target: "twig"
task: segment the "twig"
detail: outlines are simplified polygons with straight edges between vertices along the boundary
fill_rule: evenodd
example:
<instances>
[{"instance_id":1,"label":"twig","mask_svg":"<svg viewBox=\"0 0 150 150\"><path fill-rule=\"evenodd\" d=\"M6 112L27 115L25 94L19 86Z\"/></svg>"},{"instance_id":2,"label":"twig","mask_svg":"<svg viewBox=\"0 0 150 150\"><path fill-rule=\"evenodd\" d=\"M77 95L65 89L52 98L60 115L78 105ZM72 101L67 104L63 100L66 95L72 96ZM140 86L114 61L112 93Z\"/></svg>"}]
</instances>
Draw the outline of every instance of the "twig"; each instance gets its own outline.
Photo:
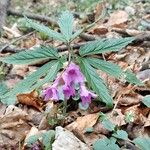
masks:
<instances>
[{"instance_id":1,"label":"twig","mask_svg":"<svg viewBox=\"0 0 150 150\"><path fill-rule=\"evenodd\" d=\"M34 31L32 32L31 32L27 34L23 35L19 37L14 40L13 40L9 43L3 46L0 50L0 52L4 51L5 49L18 41L27 37L33 34L35 31Z\"/></svg>"},{"instance_id":2,"label":"twig","mask_svg":"<svg viewBox=\"0 0 150 150\"><path fill-rule=\"evenodd\" d=\"M40 15L31 13L23 13L10 9L7 11L8 16L9 15L13 15L21 17L24 17L24 15L28 17L29 18L40 21L49 23L50 24L54 26L58 26L57 22L52 19L49 17L44 15Z\"/></svg>"}]
</instances>

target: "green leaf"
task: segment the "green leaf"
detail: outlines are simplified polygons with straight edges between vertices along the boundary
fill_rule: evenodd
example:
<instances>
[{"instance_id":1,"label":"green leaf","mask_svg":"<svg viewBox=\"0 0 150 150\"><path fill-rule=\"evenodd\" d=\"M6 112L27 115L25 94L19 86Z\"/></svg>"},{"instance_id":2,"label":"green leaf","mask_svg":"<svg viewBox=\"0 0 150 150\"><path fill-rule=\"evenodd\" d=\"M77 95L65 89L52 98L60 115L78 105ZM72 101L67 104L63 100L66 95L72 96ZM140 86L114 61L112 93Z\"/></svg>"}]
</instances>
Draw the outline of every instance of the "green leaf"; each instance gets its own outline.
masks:
<instances>
[{"instance_id":1,"label":"green leaf","mask_svg":"<svg viewBox=\"0 0 150 150\"><path fill-rule=\"evenodd\" d=\"M134 84L141 86L145 85L136 77L136 75L129 70L126 70L125 73L125 78L129 83Z\"/></svg>"},{"instance_id":2,"label":"green leaf","mask_svg":"<svg viewBox=\"0 0 150 150\"><path fill-rule=\"evenodd\" d=\"M150 108L150 95L147 95L147 97L146 95L142 101L146 106Z\"/></svg>"},{"instance_id":3,"label":"green leaf","mask_svg":"<svg viewBox=\"0 0 150 150\"><path fill-rule=\"evenodd\" d=\"M2 58L1 57L1 61L6 62L4 63L15 64L30 64L45 60L53 59L57 59L59 58L59 54L57 53L57 49L50 47L42 46L40 47L35 49L30 51L31 50L25 51L23 51L9 56Z\"/></svg>"},{"instance_id":4,"label":"green leaf","mask_svg":"<svg viewBox=\"0 0 150 150\"><path fill-rule=\"evenodd\" d=\"M134 121L134 117L135 117L133 112L130 111L126 113L125 116L125 121L128 123L130 123Z\"/></svg>"},{"instance_id":5,"label":"green leaf","mask_svg":"<svg viewBox=\"0 0 150 150\"><path fill-rule=\"evenodd\" d=\"M113 105L113 101L110 95L109 94L109 93L106 86L105 85L104 81L102 80L96 72L96 70L91 66L89 61L85 58L82 58L78 57L78 59L81 70L85 76L87 80L87 81L92 88L95 93L96 91L96 93L101 99L105 104L106 102L107 107L112 107Z\"/></svg>"},{"instance_id":6,"label":"green leaf","mask_svg":"<svg viewBox=\"0 0 150 150\"><path fill-rule=\"evenodd\" d=\"M41 86L42 85L37 83L39 82L38 80L42 77L46 75L47 75L47 73L51 74L51 76L48 76L50 78L46 78L47 76L44 78L48 79L45 81L52 81L55 77L57 73L58 70L56 68L58 67L59 63L57 60L53 60L55 61L48 62L48 63L44 65L35 72L28 76L27 77L27 78L17 83L17 85L12 89L1 97L1 101L4 103L9 105L10 104L14 104L15 102L15 100L12 101L11 97L16 97L17 94L31 91L35 89L35 87ZM41 80L40 84L42 82ZM10 98L9 100L7 99ZM43 83L45 83L44 81Z\"/></svg>"},{"instance_id":7,"label":"green leaf","mask_svg":"<svg viewBox=\"0 0 150 150\"><path fill-rule=\"evenodd\" d=\"M110 131L113 131L115 129L115 125L113 124L112 123L112 122L107 119L108 120L103 120L102 123L105 128Z\"/></svg>"},{"instance_id":8,"label":"green leaf","mask_svg":"<svg viewBox=\"0 0 150 150\"><path fill-rule=\"evenodd\" d=\"M150 148L150 138L149 137L145 138L143 137L139 137L133 140L133 141L137 146L138 147L142 150L149 150Z\"/></svg>"},{"instance_id":9,"label":"green leaf","mask_svg":"<svg viewBox=\"0 0 150 150\"><path fill-rule=\"evenodd\" d=\"M55 131L54 130L50 130L48 131L42 135L43 140L42 138L43 144L45 147L45 149L43 150L52 150L52 144L55 138Z\"/></svg>"},{"instance_id":10,"label":"green leaf","mask_svg":"<svg viewBox=\"0 0 150 150\"><path fill-rule=\"evenodd\" d=\"M33 144L39 139L41 135L33 135L29 137L27 141L27 145L29 145Z\"/></svg>"},{"instance_id":11,"label":"green leaf","mask_svg":"<svg viewBox=\"0 0 150 150\"><path fill-rule=\"evenodd\" d=\"M58 22L61 32L66 40L68 43L72 37L73 30L73 26L74 18L72 13L68 11L64 11L66 12L63 12Z\"/></svg>"},{"instance_id":12,"label":"green leaf","mask_svg":"<svg viewBox=\"0 0 150 150\"><path fill-rule=\"evenodd\" d=\"M0 98L1 96L1 95L6 94L4 93L8 92L8 89L4 82L1 82L0 85Z\"/></svg>"},{"instance_id":13,"label":"green leaf","mask_svg":"<svg viewBox=\"0 0 150 150\"><path fill-rule=\"evenodd\" d=\"M122 71L120 67L117 65L103 60L95 58L87 58L88 62L94 67L97 69L99 69L109 74L110 75L114 76L114 77L118 78L122 75Z\"/></svg>"},{"instance_id":14,"label":"green leaf","mask_svg":"<svg viewBox=\"0 0 150 150\"><path fill-rule=\"evenodd\" d=\"M94 129L93 127L89 127L85 129L85 133L91 133L95 130Z\"/></svg>"},{"instance_id":15,"label":"green leaf","mask_svg":"<svg viewBox=\"0 0 150 150\"><path fill-rule=\"evenodd\" d=\"M119 146L114 142L116 141L106 138L102 139L100 139L96 141L93 145L93 149L96 150L119 150L120 149Z\"/></svg>"},{"instance_id":16,"label":"green leaf","mask_svg":"<svg viewBox=\"0 0 150 150\"><path fill-rule=\"evenodd\" d=\"M113 136L119 139L126 140L128 139L128 135L126 131L122 130L117 130L117 132L112 134L112 136Z\"/></svg>"},{"instance_id":17,"label":"green leaf","mask_svg":"<svg viewBox=\"0 0 150 150\"><path fill-rule=\"evenodd\" d=\"M102 39L90 42L89 43L85 45L80 48L79 53L81 56L85 56L90 55L104 53L114 51L118 51L122 49L122 48L126 46L134 40L134 38L130 37L128 38L112 39Z\"/></svg>"},{"instance_id":18,"label":"green leaf","mask_svg":"<svg viewBox=\"0 0 150 150\"><path fill-rule=\"evenodd\" d=\"M46 75L42 80L37 82L37 83L30 87L32 88L29 89L33 90L31 89L35 89L50 81L53 81L56 76L58 72L62 67L62 65L61 61L56 62L54 65L53 65L51 69L53 71L49 71Z\"/></svg>"},{"instance_id":19,"label":"green leaf","mask_svg":"<svg viewBox=\"0 0 150 150\"><path fill-rule=\"evenodd\" d=\"M58 40L63 42L67 41L64 39L64 36L62 34L50 29L51 28L49 28L42 24L37 23L27 18L26 17L26 22L27 26L32 28L40 32L44 33L50 37L51 38L55 38L53 39Z\"/></svg>"}]
</instances>

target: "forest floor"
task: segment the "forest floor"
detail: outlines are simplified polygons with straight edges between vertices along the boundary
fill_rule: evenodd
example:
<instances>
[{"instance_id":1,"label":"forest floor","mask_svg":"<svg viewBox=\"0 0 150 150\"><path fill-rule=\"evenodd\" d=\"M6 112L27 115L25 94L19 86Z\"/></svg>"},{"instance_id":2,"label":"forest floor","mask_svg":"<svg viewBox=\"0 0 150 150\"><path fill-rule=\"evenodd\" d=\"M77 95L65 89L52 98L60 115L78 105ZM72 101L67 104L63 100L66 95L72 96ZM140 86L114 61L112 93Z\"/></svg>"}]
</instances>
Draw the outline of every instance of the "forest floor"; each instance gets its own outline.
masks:
<instances>
[{"instance_id":1,"label":"forest floor","mask_svg":"<svg viewBox=\"0 0 150 150\"><path fill-rule=\"evenodd\" d=\"M23 21L24 18L19 16L27 15L27 17L35 20L48 26L58 31L58 27L53 24L50 19L57 21L61 12L65 10L69 10L74 14L76 30L80 27L84 28L88 25L91 24L105 11L105 16L86 32L86 34L75 40L73 44L77 51L81 44L85 44L89 41L99 38L110 38L135 37L135 42L126 46L124 49L116 52L110 52L103 55L98 55L97 57L119 65L124 70L130 69L144 84L143 86L134 85L128 83L123 80L119 80L101 71L96 72L100 75L106 83L113 99L114 108L107 108L102 102L92 101L87 110L83 110L79 107L77 102L74 103L68 102L67 115L63 116L59 111L59 104L52 101L45 103L42 98L38 94L42 87L31 92L18 94L16 103L12 105L6 105L6 102L0 102L0 149L4 150L8 149L21 150L31 149L36 150L44 149L65 150L88 150L92 149L97 150L117 149L142 150L150 150L150 60L150 4L149 0L115 0L100 2L97 0L78 0L74 1L64 0L13 0L7 14L6 24L3 28L3 35L0 39L0 56L3 57L25 50L31 50L40 45L50 45L64 50L60 53L67 53L62 42L57 42L52 39L48 38L45 34L37 32L24 26ZM26 65L15 65L0 63L0 96L5 89L5 85L9 88L13 88L18 82L24 79L28 75L37 70L43 63L42 64ZM102 115L106 115L110 120L104 124L101 120ZM44 20L36 15L47 16ZM11 104L11 96L7 102ZM98 139L107 139L107 141L101 141Z\"/></svg>"}]
</instances>

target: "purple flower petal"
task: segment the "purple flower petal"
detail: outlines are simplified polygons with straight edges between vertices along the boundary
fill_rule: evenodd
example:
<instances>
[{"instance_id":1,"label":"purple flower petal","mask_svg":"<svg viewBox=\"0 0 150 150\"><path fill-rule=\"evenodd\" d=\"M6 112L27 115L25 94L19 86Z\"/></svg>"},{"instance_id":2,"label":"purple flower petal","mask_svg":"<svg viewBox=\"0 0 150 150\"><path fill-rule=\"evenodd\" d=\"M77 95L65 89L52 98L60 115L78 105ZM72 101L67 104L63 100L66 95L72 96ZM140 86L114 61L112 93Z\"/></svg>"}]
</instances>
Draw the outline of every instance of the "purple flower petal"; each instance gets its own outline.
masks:
<instances>
[{"instance_id":1,"label":"purple flower petal","mask_svg":"<svg viewBox=\"0 0 150 150\"><path fill-rule=\"evenodd\" d=\"M62 76L62 77L67 85L70 85L72 82L77 83L82 83L86 80L85 79L83 75L80 71L79 65L78 67L76 64L72 63L68 66L68 69L67 67L65 71Z\"/></svg>"},{"instance_id":2,"label":"purple flower petal","mask_svg":"<svg viewBox=\"0 0 150 150\"><path fill-rule=\"evenodd\" d=\"M64 85L63 87L63 91L65 98L65 99L69 99L71 97L69 96L74 96L75 94L75 90L72 86Z\"/></svg>"},{"instance_id":3,"label":"purple flower petal","mask_svg":"<svg viewBox=\"0 0 150 150\"><path fill-rule=\"evenodd\" d=\"M44 100L47 101L51 99L51 100L58 101L59 99L59 97L57 87L51 86L53 87L47 88L44 92Z\"/></svg>"},{"instance_id":4,"label":"purple flower petal","mask_svg":"<svg viewBox=\"0 0 150 150\"><path fill-rule=\"evenodd\" d=\"M80 95L82 102L83 105L86 105L88 102L88 104L91 103L91 99L94 98L98 97L97 96L97 95L86 89L85 85L83 83L80 87Z\"/></svg>"}]
</instances>

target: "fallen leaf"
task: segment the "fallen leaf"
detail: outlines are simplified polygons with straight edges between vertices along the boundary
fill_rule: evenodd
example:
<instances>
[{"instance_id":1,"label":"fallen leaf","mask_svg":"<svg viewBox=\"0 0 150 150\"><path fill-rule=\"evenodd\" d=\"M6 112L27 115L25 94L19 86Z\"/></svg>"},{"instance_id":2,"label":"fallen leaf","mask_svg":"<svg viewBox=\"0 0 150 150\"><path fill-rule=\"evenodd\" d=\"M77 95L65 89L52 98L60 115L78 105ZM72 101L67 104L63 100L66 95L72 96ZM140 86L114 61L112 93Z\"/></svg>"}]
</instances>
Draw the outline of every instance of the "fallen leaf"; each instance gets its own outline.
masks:
<instances>
[{"instance_id":1,"label":"fallen leaf","mask_svg":"<svg viewBox=\"0 0 150 150\"><path fill-rule=\"evenodd\" d=\"M148 118L147 118L145 123L144 126L145 127L149 127L150 125L150 114L149 112Z\"/></svg>"},{"instance_id":2,"label":"fallen leaf","mask_svg":"<svg viewBox=\"0 0 150 150\"><path fill-rule=\"evenodd\" d=\"M93 127L96 123L99 117L99 113L94 113L96 114L89 114L85 116L81 117L78 117L76 121L72 123L65 127L71 131L74 130L75 132L75 130L81 133L84 133L85 129L91 127Z\"/></svg>"},{"instance_id":3,"label":"fallen leaf","mask_svg":"<svg viewBox=\"0 0 150 150\"><path fill-rule=\"evenodd\" d=\"M117 27L121 27L121 29L124 25L124 22L125 24L128 20L128 16L127 12L126 12L122 10L119 10L111 14L109 19L106 25L109 26Z\"/></svg>"},{"instance_id":4,"label":"fallen leaf","mask_svg":"<svg viewBox=\"0 0 150 150\"><path fill-rule=\"evenodd\" d=\"M108 29L104 26L97 26L99 27L95 27L93 30L93 33L97 35L105 35L108 31Z\"/></svg>"},{"instance_id":5,"label":"fallen leaf","mask_svg":"<svg viewBox=\"0 0 150 150\"><path fill-rule=\"evenodd\" d=\"M6 109L6 113L5 114L0 116L0 149L12 149L12 148L17 150L19 146L19 144L25 137L28 131L30 130L31 126L27 123L30 119L27 113L16 107L12 105L11 105Z\"/></svg>"},{"instance_id":6,"label":"fallen leaf","mask_svg":"<svg viewBox=\"0 0 150 150\"><path fill-rule=\"evenodd\" d=\"M40 111L42 111L42 108L44 104L44 100L43 102L42 99L38 97L38 95L36 91L32 91L31 93L23 94L18 94L17 97L18 102L25 105L32 106L36 108Z\"/></svg>"},{"instance_id":7,"label":"fallen leaf","mask_svg":"<svg viewBox=\"0 0 150 150\"><path fill-rule=\"evenodd\" d=\"M111 122L115 125L120 126L121 126L126 124L125 119L125 115L123 114L121 109L115 109L113 115L112 112L106 113L106 114Z\"/></svg>"},{"instance_id":8,"label":"fallen leaf","mask_svg":"<svg viewBox=\"0 0 150 150\"><path fill-rule=\"evenodd\" d=\"M140 102L143 98L144 97L136 93L132 93L134 94L127 94L120 98L118 104L122 106L129 106L134 105L140 103Z\"/></svg>"}]
</instances>

